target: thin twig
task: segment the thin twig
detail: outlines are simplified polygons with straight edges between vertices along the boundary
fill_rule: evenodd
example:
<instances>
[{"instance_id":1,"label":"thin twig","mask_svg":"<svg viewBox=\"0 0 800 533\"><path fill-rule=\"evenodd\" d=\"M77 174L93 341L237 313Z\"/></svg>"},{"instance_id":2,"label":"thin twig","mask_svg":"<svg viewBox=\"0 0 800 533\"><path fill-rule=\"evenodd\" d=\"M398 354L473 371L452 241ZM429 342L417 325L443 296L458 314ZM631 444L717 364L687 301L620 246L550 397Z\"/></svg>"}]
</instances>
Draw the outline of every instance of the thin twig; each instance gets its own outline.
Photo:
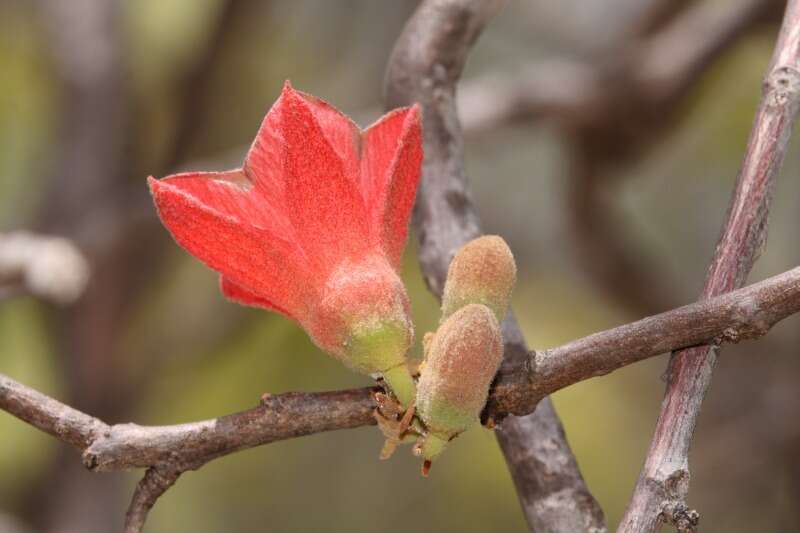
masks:
<instances>
[{"instance_id":1,"label":"thin twig","mask_svg":"<svg viewBox=\"0 0 800 533\"><path fill-rule=\"evenodd\" d=\"M155 466L148 469L142 479L137 485L127 512L125 522L125 533L141 533L150 510L154 505L159 497L163 495L177 480L180 476L182 471L174 467Z\"/></svg>"},{"instance_id":2,"label":"thin twig","mask_svg":"<svg viewBox=\"0 0 800 533\"><path fill-rule=\"evenodd\" d=\"M319 393L288 393L265 396L259 406L246 411L204 421L168 426L110 425L0 374L0 408L33 426L74 447L81 452L85 466L93 471L114 471L156 467L164 471L182 472L198 468L209 461L245 449L274 442L332 430L349 429L374 424L375 388L368 388ZM526 414L526 408L541 398L562 388L655 355L703 343L738 342L765 334L772 325L800 310L800 271L800 267L739 290L589 336L555 348L527 354L526 364L516 369L517 375L505 377L492 393L491 416L499 418L511 411ZM523 423L536 423L536 416L517 419Z\"/></svg>"},{"instance_id":3,"label":"thin twig","mask_svg":"<svg viewBox=\"0 0 800 533\"><path fill-rule=\"evenodd\" d=\"M764 82L764 92L756 116L722 236L709 270L702 297L709 298L742 286L752 266L765 244L771 189L781 167L800 102L800 0L789 0L774 54ZM668 386L655 432L642 472L620 528L624 532L650 532L658 530L664 522L685 522L683 512L676 516L671 510L687 508L685 500L689 489L688 453L702 400L709 386L718 351L715 346L702 346L673 354L668 371Z\"/></svg>"}]
</instances>

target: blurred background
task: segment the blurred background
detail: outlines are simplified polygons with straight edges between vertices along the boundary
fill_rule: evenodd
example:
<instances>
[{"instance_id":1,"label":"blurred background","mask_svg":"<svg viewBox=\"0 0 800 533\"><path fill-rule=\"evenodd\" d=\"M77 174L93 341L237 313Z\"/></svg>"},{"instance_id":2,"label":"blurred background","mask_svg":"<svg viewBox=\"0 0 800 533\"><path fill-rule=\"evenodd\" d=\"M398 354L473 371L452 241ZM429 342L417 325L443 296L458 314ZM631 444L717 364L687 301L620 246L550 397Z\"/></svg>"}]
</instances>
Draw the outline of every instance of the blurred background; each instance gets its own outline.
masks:
<instances>
[{"instance_id":1,"label":"blurred background","mask_svg":"<svg viewBox=\"0 0 800 533\"><path fill-rule=\"evenodd\" d=\"M212 417L252 407L263 392L327 390L369 384L318 351L296 325L283 317L227 303L217 289L217 277L174 244L158 222L145 185L146 175L236 167L284 81L333 103L365 126L380 115L384 69L394 41L417 3L412 1L96 0L0 0L0 235L21 229L70 238L92 265L89 285L78 301L64 307L15 289L0 292L0 371L110 423L171 424ZM777 1L521 0L510 2L483 34L468 62L461 91L468 174L484 228L509 240L521 273L513 304L530 345L542 349L691 301L698 295L720 231L766 71L783 5ZM425 480L407 448L385 463L376 459L383 439L373 427L281 442L229 456L183 476L155 506L147 532L307 531L523 531L525 526L508 472L491 432L475 428L458 440ZM694 439L690 504L700 511L704 532L797 531L800 523L800 317L784 320L764 340L724 348ZM83 469L74 451L0 411L0 533L118 531L138 473L93 474ZM553 398L588 484L615 527L633 489L658 413L667 359L663 356L560 391ZM800 264L800 150L794 140L774 194L768 247L749 279L757 281ZM439 313L419 274L413 244L406 253L404 276L411 293L418 335L433 328Z\"/></svg>"}]
</instances>

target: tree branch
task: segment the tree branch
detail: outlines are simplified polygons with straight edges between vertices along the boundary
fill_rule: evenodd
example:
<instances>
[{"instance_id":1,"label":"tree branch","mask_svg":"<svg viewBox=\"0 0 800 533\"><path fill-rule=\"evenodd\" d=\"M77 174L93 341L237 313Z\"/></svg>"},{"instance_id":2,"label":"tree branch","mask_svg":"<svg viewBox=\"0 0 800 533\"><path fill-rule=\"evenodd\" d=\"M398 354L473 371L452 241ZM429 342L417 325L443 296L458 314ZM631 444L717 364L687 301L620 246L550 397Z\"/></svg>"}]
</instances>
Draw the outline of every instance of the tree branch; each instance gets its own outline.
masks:
<instances>
[{"instance_id":1,"label":"tree branch","mask_svg":"<svg viewBox=\"0 0 800 533\"><path fill-rule=\"evenodd\" d=\"M773 183L780 169L800 103L800 0L789 0L774 53L764 84L764 92L756 116L722 236L719 242L707 276L702 298L708 298L731 290L742 285L765 243L769 207ZM703 346L675 353L670 362L668 386L655 432L645 463L628 509L620 527L620 531L650 532L658 530L664 521L675 523L674 509L685 510L689 484L688 453L701 403L710 382L717 355L716 346ZM679 514L678 521L689 524L687 531L693 530L692 520L686 522L684 512Z\"/></svg>"},{"instance_id":2,"label":"tree branch","mask_svg":"<svg viewBox=\"0 0 800 533\"><path fill-rule=\"evenodd\" d=\"M692 346L710 343L717 346L725 342L734 343L764 336L776 322L800 311L800 266L784 273L736 291L688 305L571 342L559 347L535 353L531 371L535 396L542 396L591 377L602 375L642 359L676 350L679 345Z\"/></svg>"},{"instance_id":3,"label":"tree branch","mask_svg":"<svg viewBox=\"0 0 800 533\"><path fill-rule=\"evenodd\" d=\"M422 272L431 291L440 297L451 257L459 247L480 233L478 217L467 188L464 166L464 145L455 100L456 88L469 52L484 26L505 3L497 0L428 0L421 3L398 39L388 65L386 79L386 107L391 108L416 102L423 106L425 159L423 165L423 175L415 207L414 222L419 242L419 256ZM556 531L561 521L573 522L576 515L592 529L605 530L604 514L584 483L557 416L550 402L545 399L531 416L530 426L513 418L508 419L497 436L511 471L529 526L540 531ZM505 353L503 367L507 369L524 367L528 358L523 335L511 315L504 324ZM515 459L529 454L547 468L528 468ZM551 502L548 514L542 514L540 502ZM535 403L529 403L522 411L532 413ZM564 496L555 501L553 490L559 490ZM544 441L552 444L548 447L535 445ZM530 433L532 427L539 427L542 432ZM491 418L500 422L499 413ZM502 373L497 384L503 385Z\"/></svg>"},{"instance_id":4,"label":"tree branch","mask_svg":"<svg viewBox=\"0 0 800 533\"><path fill-rule=\"evenodd\" d=\"M142 479L137 485L127 512L125 522L125 533L140 533L143 528L150 510L154 505L159 497L175 483L182 472L176 468L167 466L155 466L148 469Z\"/></svg>"},{"instance_id":5,"label":"tree branch","mask_svg":"<svg viewBox=\"0 0 800 533\"><path fill-rule=\"evenodd\" d=\"M0 374L0 409L74 447L82 453L84 465L93 471L116 471L137 468L156 469L142 481L132 504L133 514L139 517L159 487L169 487L165 481L197 468L214 459L245 449L277 441L333 430L354 428L373 424L374 396L378 389L368 388L318 393L288 393L265 396L259 406L249 410L205 421L169 426L110 425ZM556 348L526 354L526 364L516 369L517 375L503 377L493 391L490 403L491 417L501 418L510 411L525 415L536 400L567 386L662 353L704 343L738 342L763 335L778 321L800 311L800 271L799 267L754 285L580 339ZM554 519L564 519L557 506L548 505L555 495L567 489L578 500L586 494L575 489L576 483L560 483L561 476L549 476L548 499L535 498L544 524L552 523L546 513L555 513ZM516 455L509 458L529 469L551 464L540 459L560 452L550 444L538 452L514 447ZM560 426L543 427L553 419L533 416L516 419L518 424L501 426L503 432L517 432L520 424L527 425L520 435L530 435L530 430L560 432ZM596 524L597 517L574 512L565 522L586 521Z\"/></svg>"},{"instance_id":6,"label":"tree branch","mask_svg":"<svg viewBox=\"0 0 800 533\"><path fill-rule=\"evenodd\" d=\"M373 424L374 388L324 393L291 393L265 397L262 405L248 411L196 423L159 427L145 427L132 424L108 425L0 374L0 408L82 451L85 466L97 471L149 468L137 488L126 519L126 532L140 531L152 503L185 471L198 468L208 461L253 446L314 433ZM420 100L425 108L425 168L415 218L420 241L422 268L431 289L439 295L451 254L462 244L479 233L478 219L466 188L461 133L456 117L455 88L471 45L502 2L491 0L428 0L422 4L399 40L387 73L387 102L390 106ZM509 414L525 415L535 410L538 400L563 387L660 353L708 342L732 342L764 334L776 321L800 310L800 268L750 287L604 332L549 350L529 353L513 318L505 323L506 357L483 418L499 422ZM569 523L573 530L605 529L602 511L587 490L550 402L544 399L531 417L506 419L498 434L530 524L539 531L554 531ZM750 142L771 157L767 170L751 161L751 172L763 171L769 178L780 164L794 113L799 82L795 57L788 70L777 60L771 87L760 112L769 115L761 138ZM671 501L660 512L676 521L694 517L680 502ZM764 239L745 232L746 252L754 254ZM755 221L759 231L765 227L766 200ZM771 138L772 127L783 135ZM738 210L734 202L732 219Z\"/></svg>"}]
</instances>

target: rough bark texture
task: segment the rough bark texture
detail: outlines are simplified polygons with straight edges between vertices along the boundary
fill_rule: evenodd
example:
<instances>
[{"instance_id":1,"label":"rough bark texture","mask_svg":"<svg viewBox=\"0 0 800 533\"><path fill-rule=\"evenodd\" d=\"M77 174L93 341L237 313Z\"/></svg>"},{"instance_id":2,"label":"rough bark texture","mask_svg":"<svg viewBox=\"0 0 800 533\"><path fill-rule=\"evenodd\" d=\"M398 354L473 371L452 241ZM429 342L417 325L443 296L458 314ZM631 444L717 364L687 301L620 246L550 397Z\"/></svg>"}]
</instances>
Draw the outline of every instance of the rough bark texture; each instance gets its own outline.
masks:
<instances>
[{"instance_id":1,"label":"rough bark texture","mask_svg":"<svg viewBox=\"0 0 800 533\"><path fill-rule=\"evenodd\" d=\"M149 467L144 476L135 489L129 508L126 513L124 529L125 533L139 533L143 528L150 510L154 505L159 497L174 484L182 473L178 468L170 465Z\"/></svg>"},{"instance_id":2,"label":"rough bark texture","mask_svg":"<svg viewBox=\"0 0 800 533\"><path fill-rule=\"evenodd\" d=\"M557 418L548 414L537 414L541 408L553 412L548 398L541 402L532 415L514 418L513 425L506 422L501 426L498 438L516 486L521 504L528 520L531 532L586 532L597 533L607 530L604 525L604 516L597 503L586 490L575 459L566 443L566 436ZM549 475L553 470L553 465L559 465L561 471L556 475Z\"/></svg>"},{"instance_id":3,"label":"rough bark texture","mask_svg":"<svg viewBox=\"0 0 800 533\"><path fill-rule=\"evenodd\" d=\"M419 241L419 256L423 274L431 291L441 297L448 266L456 250L480 233L478 217L467 189L463 152L464 148L456 106L456 88L469 52L486 23L504 4L500 0L430 0L422 3L405 27L395 47L387 69L386 90L386 107L391 108L416 102L423 105L425 161L414 216L414 223ZM582 479L558 418L549 400L544 400L529 421L507 418L497 436L511 471L529 526L540 531L558 531L562 522L574 523L576 513L589 529L605 530L604 515ZM505 354L503 368L517 368L526 364L528 349L512 314L504 323ZM532 454L545 468L532 468L517 461L522 453ZM536 407L529 395L521 398L528 401L523 412L528 413ZM550 502L547 514L540 514L540 502ZM559 502L554 501L554 490L564 495ZM547 441L551 446L536 446ZM504 381L501 372L498 384Z\"/></svg>"},{"instance_id":4,"label":"rough bark texture","mask_svg":"<svg viewBox=\"0 0 800 533\"><path fill-rule=\"evenodd\" d=\"M723 231L707 276L702 298L709 298L732 290L743 285L749 272L765 244L771 191L776 177L781 167L800 101L800 1L789 0L775 51L764 82L764 91L756 116ZM620 531L639 532L657 531L665 521L689 532L696 528L698 514L689 511L685 501L689 487L688 453L702 401L710 382L718 351L715 346L702 346L675 353L670 361L667 389L651 445L631 502L620 527Z\"/></svg>"},{"instance_id":5,"label":"rough bark texture","mask_svg":"<svg viewBox=\"0 0 800 533\"><path fill-rule=\"evenodd\" d=\"M197 468L211 460L250 447L320 432L374 424L375 389L371 388L322 393L290 393L265 396L257 408L215 419L172 426L150 427L128 424L109 425L0 374L0 408L81 451L85 467L99 472L153 467L134 497L129 515L138 516L149 508L161 492L169 486L163 481ZM800 311L800 267L751 286L593 335L552 349L524 354L525 362L514 369L515 374L502 380L505 385L492 391L492 408L533 409L537 399L569 385L661 353L704 342L735 342L765 334L775 322ZM568 479L564 470L553 470L553 463L562 468L574 461L565 442L560 424L552 417L528 416L506 420L501 429L502 435L518 437L533 445L507 447L508 461L513 464L512 475L526 483L539 483L536 488L520 492L523 503L535 518L533 528L556 531L597 528L602 516L585 513L590 505L579 478ZM500 419L507 412L497 411L492 416ZM543 407L551 409L546 403L540 403L534 415ZM541 438L528 441L532 432ZM507 323L506 334L515 339ZM571 465L573 475L577 475L577 465Z\"/></svg>"}]
</instances>

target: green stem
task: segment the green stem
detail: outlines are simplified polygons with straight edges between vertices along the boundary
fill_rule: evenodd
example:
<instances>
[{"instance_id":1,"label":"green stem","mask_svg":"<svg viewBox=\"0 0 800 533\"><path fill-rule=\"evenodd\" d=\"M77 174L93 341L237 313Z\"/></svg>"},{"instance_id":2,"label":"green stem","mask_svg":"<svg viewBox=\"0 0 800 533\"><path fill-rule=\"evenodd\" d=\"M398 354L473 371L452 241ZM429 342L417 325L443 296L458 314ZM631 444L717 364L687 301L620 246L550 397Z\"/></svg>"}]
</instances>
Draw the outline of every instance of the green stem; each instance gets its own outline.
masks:
<instances>
[{"instance_id":1,"label":"green stem","mask_svg":"<svg viewBox=\"0 0 800 533\"><path fill-rule=\"evenodd\" d=\"M438 436L432 433L425 436L421 449L421 454L425 460L431 461L440 454L446 447L449 441Z\"/></svg>"},{"instance_id":2,"label":"green stem","mask_svg":"<svg viewBox=\"0 0 800 533\"><path fill-rule=\"evenodd\" d=\"M383 373L384 380L388 383L389 387L403 407L408 408L416 397L416 385L411 375L407 365L404 363L388 370Z\"/></svg>"}]
</instances>

